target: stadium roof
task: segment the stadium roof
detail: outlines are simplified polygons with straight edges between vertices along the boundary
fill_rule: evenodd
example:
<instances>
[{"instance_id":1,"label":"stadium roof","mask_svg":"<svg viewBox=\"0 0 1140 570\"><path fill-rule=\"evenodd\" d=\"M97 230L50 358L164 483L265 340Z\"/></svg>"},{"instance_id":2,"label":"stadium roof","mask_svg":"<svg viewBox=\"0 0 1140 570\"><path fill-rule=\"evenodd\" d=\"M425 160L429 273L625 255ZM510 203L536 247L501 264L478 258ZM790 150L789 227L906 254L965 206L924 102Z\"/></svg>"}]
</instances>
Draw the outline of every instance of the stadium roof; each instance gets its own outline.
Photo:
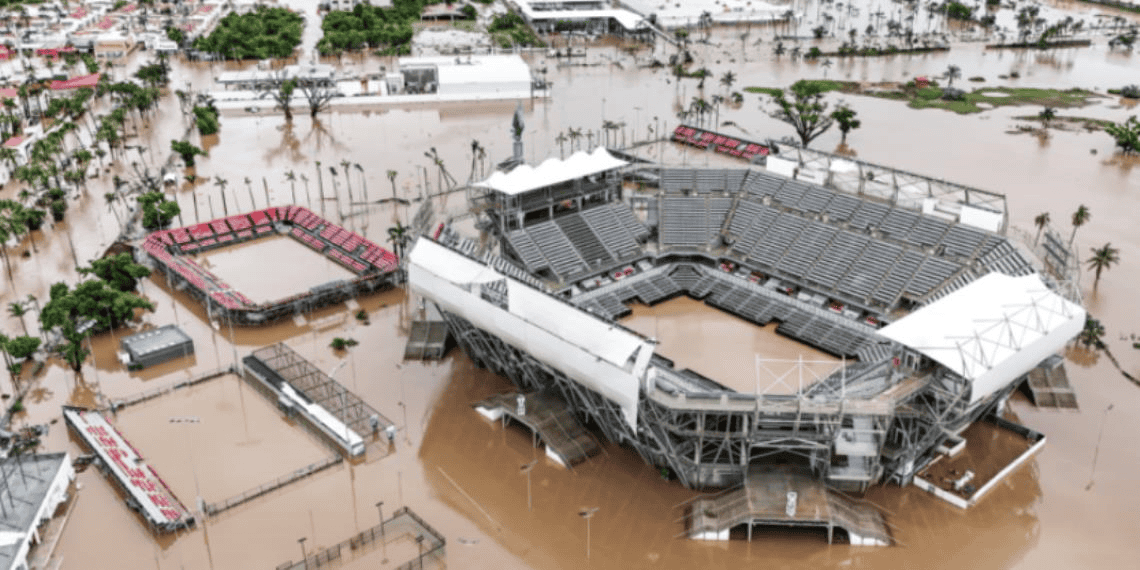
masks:
<instances>
[{"instance_id":1,"label":"stadium roof","mask_svg":"<svg viewBox=\"0 0 1140 570\"><path fill-rule=\"evenodd\" d=\"M972 401L977 401L1023 375L1062 347L1078 334L1084 324L1085 310L1048 289L1037 274L1015 278L995 271L879 330L879 334L925 355L972 382L974 386Z\"/></svg>"},{"instance_id":2,"label":"stadium roof","mask_svg":"<svg viewBox=\"0 0 1140 570\"><path fill-rule=\"evenodd\" d=\"M627 162L613 156L603 147L598 147L593 152L579 151L564 160L551 158L544 161L536 167L521 165L507 173L496 172L486 180L476 184L476 186L486 187L508 195L514 195L625 166Z\"/></svg>"}]
</instances>

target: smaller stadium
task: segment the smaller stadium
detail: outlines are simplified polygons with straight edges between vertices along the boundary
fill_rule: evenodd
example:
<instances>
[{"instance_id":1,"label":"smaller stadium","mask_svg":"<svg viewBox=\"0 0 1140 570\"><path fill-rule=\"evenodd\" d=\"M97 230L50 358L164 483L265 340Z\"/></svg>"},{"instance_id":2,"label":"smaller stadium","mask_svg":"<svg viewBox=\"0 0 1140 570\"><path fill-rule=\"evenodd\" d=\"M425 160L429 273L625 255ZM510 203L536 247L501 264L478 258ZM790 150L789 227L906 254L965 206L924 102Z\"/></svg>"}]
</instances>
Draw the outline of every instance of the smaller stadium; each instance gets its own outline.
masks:
<instances>
[{"instance_id":1,"label":"smaller stadium","mask_svg":"<svg viewBox=\"0 0 1140 570\"><path fill-rule=\"evenodd\" d=\"M298 206L281 206L235 215L185 227L155 231L145 238L141 248L175 289L184 289L207 308L210 317L240 325L261 325L349 299L366 293L389 288L399 280L398 261L395 254L358 234L325 219L306 208ZM279 237L295 241L324 257L343 270L338 277L274 299L253 299L254 294L231 285L213 271L192 257L252 242L263 242ZM278 282L296 283L306 273L305 269L294 265L294 256L290 255L290 263L284 264L275 259L261 260L284 272Z\"/></svg>"}]
</instances>

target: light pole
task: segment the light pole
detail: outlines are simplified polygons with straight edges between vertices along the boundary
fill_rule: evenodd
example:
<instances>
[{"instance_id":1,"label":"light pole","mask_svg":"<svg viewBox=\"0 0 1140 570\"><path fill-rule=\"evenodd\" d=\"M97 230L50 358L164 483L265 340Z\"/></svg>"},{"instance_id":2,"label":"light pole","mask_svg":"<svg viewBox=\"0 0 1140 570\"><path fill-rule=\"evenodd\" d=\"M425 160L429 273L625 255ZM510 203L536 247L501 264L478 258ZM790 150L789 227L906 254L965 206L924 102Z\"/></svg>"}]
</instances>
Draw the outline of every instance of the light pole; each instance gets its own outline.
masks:
<instances>
[{"instance_id":1,"label":"light pole","mask_svg":"<svg viewBox=\"0 0 1140 570\"><path fill-rule=\"evenodd\" d=\"M588 560L590 557L590 520L599 509L599 507L593 507L580 510L578 514L586 520L587 526L586 554Z\"/></svg>"},{"instance_id":2,"label":"light pole","mask_svg":"<svg viewBox=\"0 0 1140 570\"><path fill-rule=\"evenodd\" d=\"M528 511L532 511L531 477L531 472L539 460L535 459L530 462L520 466L520 471L526 475L527 479L527 489Z\"/></svg>"},{"instance_id":3,"label":"light pole","mask_svg":"<svg viewBox=\"0 0 1140 570\"><path fill-rule=\"evenodd\" d=\"M375 504L379 512L380 522L381 536L384 537L384 520L382 508L383 504L383 501L379 501Z\"/></svg>"},{"instance_id":4,"label":"light pole","mask_svg":"<svg viewBox=\"0 0 1140 570\"><path fill-rule=\"evenodd\" d=\"M300 544L302 552L302 558L304 566L306 570L308 569L308 565L307 556L304 544L307 539L306 537L298 538L298 543Z\"/></svg>"},{"instance_id":5,"label":"light pole","mask_svg":"<svg viewBox=\"0 0 1140 570\"><path fill-rule=\"evenodd\" d=\"M1097 461L1099 454L1099 448L1108 412L1112 410L1115 404L1109 404L1105 409L1103 414L1096 445L1094 449L1094 455L1090 475L1090 480L1085 489L1087 491L1093 487Z\"/></svg>"}]
</instances>

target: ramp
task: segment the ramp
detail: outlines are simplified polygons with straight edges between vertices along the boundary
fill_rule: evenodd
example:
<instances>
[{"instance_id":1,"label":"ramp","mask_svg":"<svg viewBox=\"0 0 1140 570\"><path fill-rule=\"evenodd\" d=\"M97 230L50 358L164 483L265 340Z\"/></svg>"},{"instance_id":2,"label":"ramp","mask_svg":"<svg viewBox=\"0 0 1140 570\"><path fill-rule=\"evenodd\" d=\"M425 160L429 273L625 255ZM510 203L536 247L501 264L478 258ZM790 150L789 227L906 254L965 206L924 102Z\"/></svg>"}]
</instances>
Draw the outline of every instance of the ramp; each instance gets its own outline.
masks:
<instances>
[{"instance_id":1,"label":"ramp","mask_svg":"<svg viewBox=\"0 0 1140 570\"><path fill-rule=\"evenodd\" d=\"M405 348L404 360L437 360L442 359L450 347L450 333L446 322L433 303L427 303L418 319L412 322Z\"/></svg>"},{"instance_id":2,"label":"ramp","mask_svg":"<svg viewBox=\"0 0 1140 570\"><path fill-rule=\"evenodd\" d=\"M508 417L526 426L546 444L548 456L569 467L584 461L600 452L601 448L596 441L574 416L565 402L558 396L549 392L534 392L526 394L512 393L493 396L474 405L479 413L492 420L504 420Z\"/></svg>"},{"instance_id":3,"label":"ramp","mask_svg":"<svg viewBox=\"0 0 1140 570\"><path fill-rule=\"evenodd\" d=\"M852 545L885 546L893 543L883 516L877 509L857 502L826 487L823 482L807 472L788 467L754 467L748 474L743 485L710 498L697 500L692 504L688 534L691 539L704 540L728 540L732 529L744 525L751 540L753 526L818 527L827 529L830 544L836 529L845 532Z\"/></svg>"},{"instance_id":4,"label":"ramp","mask_svg":"<svg viewBox=\"0 0 1140 570\"><path fill-rule=\"evenodd\" d=\"M1053 356L1028 374L1027 385L1034 403L1038 408L1079 410L1075 393L1070 384L1061 358Z\"/></svg>"}]
</instances>

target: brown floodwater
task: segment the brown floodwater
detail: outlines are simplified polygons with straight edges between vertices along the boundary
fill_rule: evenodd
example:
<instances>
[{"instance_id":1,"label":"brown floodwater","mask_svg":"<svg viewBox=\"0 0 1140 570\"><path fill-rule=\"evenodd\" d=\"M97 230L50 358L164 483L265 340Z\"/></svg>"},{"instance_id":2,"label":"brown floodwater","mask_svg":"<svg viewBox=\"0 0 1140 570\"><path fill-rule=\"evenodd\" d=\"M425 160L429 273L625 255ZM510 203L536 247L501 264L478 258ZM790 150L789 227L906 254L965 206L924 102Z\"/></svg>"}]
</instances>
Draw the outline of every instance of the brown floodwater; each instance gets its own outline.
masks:
<instances>
[{"instance_id":1,"label":"brown floodwater","mask_svg":"<svg viewBox=\"0 0 1140 570\"><path fill-rule=\"evenodd\" d=\"M195 257L199 264L256 302L267 302L279 300L308 290L313 287L332 281L353 279L355 274L323 255L305 246L289 236L277 235L214 250Z\"/></svg>"},{"instance_id":2,"label":"brown floodwater","mask_svg":"<svg viewBox=\"0 0 1140 570\"><path fill-rule=\"evenodd\" d=\"M141 287L157 309L142 316L146 324L178 323L195 341L195 356L143 371L127 372L113 356L126 329L98 335L80 375L53 358L30 382L16 425L54 422L43 449L81 452L60 423L60 404L98 405L226 366L264 344L284 341L308 359L335 377L402 428L393 453L356 464L341 464L209 520L190 532L154 539L97 470L83 472L76 507L57 550L65 568L264 568L300 558L299 537L310 553L376 524L380 500L386 517L401 504L412 508L448 538L447 564L457 568L572 568L585 566L586 524L577 514L582 507L601 507L591 522L591 566L599 568L769 566L793 568L1018 568L1131 567L1140 553L1133 534L1140 521L1140 497L1132 488L1140 454L1131 437L1140 427L1140 390L1120 377L1108 358L1074 354L1067 364L1081 412L1038 411L1019 395L1010 404L1018 420L1049 437L1043 450L969 511L962 512L914 488L877 487L866 496L887 509L899 546L880 549L827 545L822 536L773 530L751 542L699 543L682 540L678 504L698 494L662 478L630 450L606 443L605 453L569 471L541 460L532 474L534 511L527 511L526 481L518 467L541 455L523 430L483 420L470 406L483 397L512 389L506 381L475 368L458 352L439 363L400 362L414 304L400 289L356 300L370 320L361 323L344 304L258 329L211 327L204 308L156 278ZM198 178L169 189L182 207L181 225L274 204L301 203L381 243L396 216L405 221L416 209L354 204L397 195L412 199L437 192L443 175L424 154L435 146L447 170L462 183L509 155L511 104L412 107L296 117L290 126L278 114L229 114L192 173ZM1034 216L1047 211L1064 233L1078 204L1088 205L1093 218L1075 234L1078 252L1110 242L1121 250L1121 263L1104 274L1096 292L1088 274L1082 286L1089 309L1109 330L1106 340L1126 371L1140 373L1140 353L1130 348L1140 309L1132 299L1140 240L1140 174L1134 161L1114 156L1112 140L1102 133L1053 132L1045 139L1005 134L1031 107L1009 107L966 116L858 96L829 96L855 107L864 125L848 136L846 148L858 157L1007 194L1012 225L1032 233ZM125 410L120 420L124 433L180 488L197 483L217 496L274 477L325 452L298 427L288 425L261 396L228 379ZM947 54L835 61L831 67L771 55L773 26L755 26L742 54L739 28L714 29L711 43L693 49L716 77L731 69L737 85L785 85L805 76L877 82L940 74L952 63L987 86L1100 88L1136 82L1135 55L1106 49L1102 36L1092 48L1038 52L985 50L979 43L957 44ZM524 103L526 157L534 162L572 150L555 138L570 127L591 129L597 143L602 119L624 122L627 142L667 133L693 97L727 93L717 81L675 80L667 71L641 68L651 51L629 54L611 43L591 48L587 67L563 67L537 53L526 56L554 82L553 99ZM5 304L35 295L43 304L52 283L77 281L76 270L116 241L125 204L104 200L113 178L162 163L171 139L182 138L188 124L171 96L133 132L125 152L71 204L66 223L50 225L9 250L13 276L0 279L0 300ZM760 96L747 94L742 106L722 105L715 120L726 132L757 139L791 135L790 129L766 115ZM249 68L253 63L176 64L173 88L212 89L212 77L221 70ZM725 165L728 159L672 145L646 146L646 155L674 163ZM1107 96L1069 113L1120 121L1136 111ZM466 215L465 197L460 192L433 201L438 220ZM754 372L752 355L779 337L749 328L754 342L739 369ZM34 307L24 319L4 315L5 333L37 332ZM223 474L224 463L205 466L198 453L254 467ZM343 354L328 348L333 336L353 337L361 344ZM345 57L347 66L371 70L391 59ZM828 151L839 147L839 133L831 130L811 145ZM675 322L682 335L704 335L677 317L658 315L657 323ZM1050 3L1078 15L1106 11L1092 6ZM251 262L224 279L258 278ZM119 77L146 59L141 53L112 72ZM729 322L692 304L702 322ZM472 160L471 140L486 148L487 160ZM675 49L659 43L651 55L665 59ZM0 197L15 197L21 188L15 182L0 190ZM198 432L193 446L169 430ZM346 568L375 568L369 555ZM201 423L170 423L170 417L191 415ZM0 392L12 394L10 381L1 380ZM385 173L396 170L394 190ZM311 24L305 45L316 42ZM1015 70L1020 79L998 79Z\"/></svg>"},{"instance_id":3,"label":"brown floodwater","mask_svg":"<svg viewBox=\"0 0 1140 570\"><path fill-rule=\"evenodd\" d=\"M792 394L833 372L841 364L839 359L777 333L775 323L760 327L683 295L651 307L638 304L632 305L632 314L620 322L642 334L658 340L657 353L673 360L677 369L688 368L739 392L752 393Z\"/></svg>"}]
</instances>

